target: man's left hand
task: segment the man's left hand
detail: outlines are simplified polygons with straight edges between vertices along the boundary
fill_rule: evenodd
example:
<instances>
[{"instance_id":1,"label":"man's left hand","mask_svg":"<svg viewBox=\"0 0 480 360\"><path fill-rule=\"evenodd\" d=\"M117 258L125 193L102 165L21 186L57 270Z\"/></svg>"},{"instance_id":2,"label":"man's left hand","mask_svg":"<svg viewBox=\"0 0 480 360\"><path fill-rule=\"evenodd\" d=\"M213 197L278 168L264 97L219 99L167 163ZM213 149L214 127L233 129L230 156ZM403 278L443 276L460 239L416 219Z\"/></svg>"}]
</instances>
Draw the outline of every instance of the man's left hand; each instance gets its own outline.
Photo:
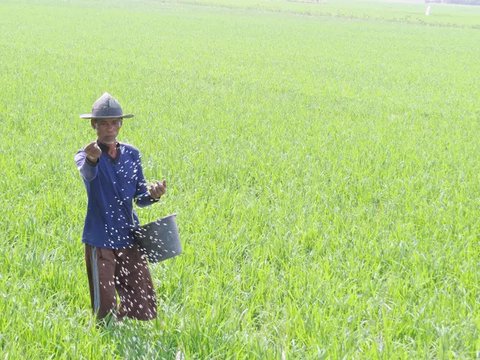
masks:
<instances>
[{"instance_id":1,"label":"man's left hand","mask_svg":"<svg viewBox=\"0 0 480 360\"><path fill-rule=\"evenodd\" d=\"M148 190L149 194L152 198L157 200L158 199L163 195L165 194L167 185L165 179L163 179L162 182L158 181L155 182L149 186Z\"/></svg>"}]
</instances>

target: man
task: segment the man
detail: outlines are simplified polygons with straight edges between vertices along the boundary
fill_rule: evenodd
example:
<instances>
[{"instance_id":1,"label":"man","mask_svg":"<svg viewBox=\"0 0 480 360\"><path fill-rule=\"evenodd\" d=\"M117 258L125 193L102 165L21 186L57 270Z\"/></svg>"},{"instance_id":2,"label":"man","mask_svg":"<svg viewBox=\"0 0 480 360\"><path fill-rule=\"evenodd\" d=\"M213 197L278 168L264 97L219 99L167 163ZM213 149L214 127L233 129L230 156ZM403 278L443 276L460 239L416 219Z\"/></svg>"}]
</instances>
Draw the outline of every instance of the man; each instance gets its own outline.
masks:
<instances>
[{"instance_id":1,"label":"man","mask_svg":"<svg viewBox=\"0 0 480 360\"><path fill-rule=\"evenodd\" d=\"M75 161L85 184L88 200L88 206L82 240L85 244L85 257L90 290L92 308L98 319L103 319L110 315L117 319L121 319L125 316L142 320L150 320L156 318L156 298L146 260L134 240L133 231L138 224L138 218L133 208L133 200L140 207L147 206L157 202L166 191L166 181L155 182L148 188L144 178L139 151L133 146L118 142L117 138L124 118L132 118L133 114L123 114L120 104L109 93L105 93L93 104L92 113L79 116L84 119L91 119L91 127L96 130L97 140L88 144L76 154ZM120 299L117 305L117 293Z\"/></svg>"}]
</instances>

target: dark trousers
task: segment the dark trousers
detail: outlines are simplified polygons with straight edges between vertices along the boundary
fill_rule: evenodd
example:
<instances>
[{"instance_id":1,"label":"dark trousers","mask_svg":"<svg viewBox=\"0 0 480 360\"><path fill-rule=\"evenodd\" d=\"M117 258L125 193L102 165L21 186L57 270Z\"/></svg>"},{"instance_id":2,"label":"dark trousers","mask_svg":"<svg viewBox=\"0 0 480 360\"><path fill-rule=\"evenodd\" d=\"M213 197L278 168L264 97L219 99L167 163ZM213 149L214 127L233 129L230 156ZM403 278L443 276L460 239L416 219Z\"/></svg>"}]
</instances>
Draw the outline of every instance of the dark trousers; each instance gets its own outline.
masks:
<instances>
[{"instance_id":1,"label":"dark trousers","mask_svg":"<svg viewBox=\"0 0 480 360\"><path fill-rule=\"evenodd\" d=\"M108 249L95 247L85 244L85 257L90 290L92 308L98 319L102 319L110 313L120 319L126 316L141 320L150 320L155 318L157 314L156 303L156 297L146 259L142 254L137 245L124 249ZM119 299L119 304L117 304L117 294Z\"/></svg>"}]
</instances>

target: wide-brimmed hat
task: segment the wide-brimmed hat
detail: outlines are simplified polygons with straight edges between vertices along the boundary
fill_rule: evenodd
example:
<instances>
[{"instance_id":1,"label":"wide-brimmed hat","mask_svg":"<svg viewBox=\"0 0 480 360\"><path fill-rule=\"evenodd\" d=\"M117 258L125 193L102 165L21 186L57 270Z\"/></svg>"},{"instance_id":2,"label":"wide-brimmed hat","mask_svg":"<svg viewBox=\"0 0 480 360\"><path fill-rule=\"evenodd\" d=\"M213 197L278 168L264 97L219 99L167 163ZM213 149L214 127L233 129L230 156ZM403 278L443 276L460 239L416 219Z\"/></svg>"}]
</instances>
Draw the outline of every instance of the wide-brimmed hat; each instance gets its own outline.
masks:
<instances>
[{"instance_id":1,"label":"wide-brimmed hat","mask_svg":"<svg viewBox=\"0 0 480 360\"><path fill-rule=\"evenodd\" d=\"M100 98L95 101L92 107L92 112L89 114L84 114L80 115L80 118L85 119L97 119L120 118L130 118L134 116L133 114L124 114L120 105L118 101L109 94L110 93L105 92Z\"/></svg>"}]
</instances>

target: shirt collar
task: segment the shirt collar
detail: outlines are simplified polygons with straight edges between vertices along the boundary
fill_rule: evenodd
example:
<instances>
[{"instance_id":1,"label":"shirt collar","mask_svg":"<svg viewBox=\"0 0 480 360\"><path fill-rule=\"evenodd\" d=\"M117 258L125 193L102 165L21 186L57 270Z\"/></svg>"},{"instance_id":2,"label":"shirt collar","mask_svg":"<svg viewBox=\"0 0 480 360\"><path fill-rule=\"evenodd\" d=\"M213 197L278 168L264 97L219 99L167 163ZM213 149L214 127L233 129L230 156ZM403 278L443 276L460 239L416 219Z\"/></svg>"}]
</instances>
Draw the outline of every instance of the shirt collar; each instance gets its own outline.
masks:
<instances>
[{"instance_id":1,"label":"shirt collar","mask_svg":"<svg viewBox=\"0 0 480 360\"><path fill-rule=\"evenodd\" d=\"M100 143L102 142L97 141L98 144L102 151L103 152L108 152L109 148L110 148L108 144ZM119 150L120 144L119 142L116 142L115 145L117 149L118 150Z\"/></svg>"}]
</instances>

